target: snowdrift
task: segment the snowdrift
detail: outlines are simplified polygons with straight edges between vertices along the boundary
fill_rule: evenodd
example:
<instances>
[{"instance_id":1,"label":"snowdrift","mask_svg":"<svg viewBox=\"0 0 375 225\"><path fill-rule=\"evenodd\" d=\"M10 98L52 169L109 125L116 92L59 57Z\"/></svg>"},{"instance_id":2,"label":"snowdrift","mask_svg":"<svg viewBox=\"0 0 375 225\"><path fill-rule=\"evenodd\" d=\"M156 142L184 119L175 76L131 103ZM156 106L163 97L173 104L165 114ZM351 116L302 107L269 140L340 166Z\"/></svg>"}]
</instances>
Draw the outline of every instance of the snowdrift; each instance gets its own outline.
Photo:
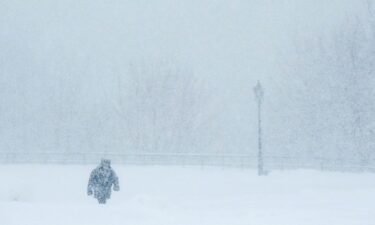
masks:
<instances>
[{"instance_id":1,"label":"snowdrift","mask_svg":"<svg viewBox=\"0 0 375 225\"><path fill-rule=\"evenodd\" d=\"M84 224L97 225L109 224L152 225L247 225L252 224L267 225L271 224L284 225L330 225L334 224L347 225L373 225L375 220L375 174L367 173L343 173L308 171L309 170L274 172L266 177L257 177L255 171L251 170L187 167L125 166L113 165L120 179L121 192L113 192L112 197L106 205L99 205L93 198L86 196L86 189L89 173L96 166L46 165L1 165L0 170L1 183L0 190L0 224L9 225L80 225Z\"/></svg>"}]
</instances>

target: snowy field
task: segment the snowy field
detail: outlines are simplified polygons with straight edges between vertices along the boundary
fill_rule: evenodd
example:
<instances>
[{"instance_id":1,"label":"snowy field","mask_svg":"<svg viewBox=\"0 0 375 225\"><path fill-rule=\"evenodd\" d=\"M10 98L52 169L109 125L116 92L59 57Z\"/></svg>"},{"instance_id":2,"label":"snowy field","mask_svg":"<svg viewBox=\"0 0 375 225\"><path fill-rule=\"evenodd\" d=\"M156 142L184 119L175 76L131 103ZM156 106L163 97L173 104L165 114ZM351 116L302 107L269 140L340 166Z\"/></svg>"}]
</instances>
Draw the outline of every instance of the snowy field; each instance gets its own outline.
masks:
<instances>
[{"instance_id":1,"label":"snowy field","mask_svg":"<svg viewBox=\"0 0 375 225\"><path fill-rule=\"evenodd\" d=\"M272 225L375 225L375 174L367 173L363 174L309 171L304 170L298 171L273 172L268 177L257 177L255 171L251 170L187 167L120 166L113 165L119 176L121 188L120 192L114 192L107 205L98 205L94 199L86 195L86 187L89 174L93 166L85 166L1 165L0 170L1 183L0 190L0 225L118 225Z\"/></svg>"}]
</instances>

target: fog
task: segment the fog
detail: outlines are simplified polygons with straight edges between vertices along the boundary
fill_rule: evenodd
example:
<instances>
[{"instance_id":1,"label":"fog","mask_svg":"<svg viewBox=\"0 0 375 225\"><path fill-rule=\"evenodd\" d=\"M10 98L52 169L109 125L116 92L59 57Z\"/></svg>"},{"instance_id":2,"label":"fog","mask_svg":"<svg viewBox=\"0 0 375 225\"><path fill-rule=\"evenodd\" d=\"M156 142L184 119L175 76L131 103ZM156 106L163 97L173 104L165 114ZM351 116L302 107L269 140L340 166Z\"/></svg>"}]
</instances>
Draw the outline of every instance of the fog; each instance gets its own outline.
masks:
<instances>
[{"instance_id":1,"label":"fog","mask_svg":"<svg viewBox=\"0 0 375 225\"><path fill-rule=\"evenodd\" d=\"M108 2L95 0L35 1L1 0L0 6L0 150L4 162L12 152L13 162L29 153L21 161L41 153L62 153L66 158L56 161L70 161L78 153L96 156L154 153L173 154L247 155L251 158L257 155L257 108L253 88L259 79L265 90L262 115L265 163L283 162L283 166L302 166L307 164L321 167L323 162L334 167L361 166L366 168L374 164L373 151L374 107L370 104L375 98L371 85L374 81L372 60L374 45L372 1L358 0L297 0L171 1L114 1Z\"/></svg>"}]
</instances>

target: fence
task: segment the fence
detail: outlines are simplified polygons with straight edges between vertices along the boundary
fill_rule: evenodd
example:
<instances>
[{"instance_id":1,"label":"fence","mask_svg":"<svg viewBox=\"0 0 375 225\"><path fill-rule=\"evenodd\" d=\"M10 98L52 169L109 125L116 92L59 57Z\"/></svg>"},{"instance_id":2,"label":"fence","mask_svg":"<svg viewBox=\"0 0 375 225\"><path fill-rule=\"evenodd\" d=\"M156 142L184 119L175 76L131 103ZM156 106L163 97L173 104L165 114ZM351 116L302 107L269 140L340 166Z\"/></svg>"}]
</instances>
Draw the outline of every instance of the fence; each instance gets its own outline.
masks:
<instances>
[{"instance_id":1,"label":"fence","mask_svg":"<svg viewBox=\"0 0 375 225\"><path fill-rule=\"evenodd\" d=\"M257 164L257 159L255 155L235 154L198 154L184 153L180 154L168 153L117 154L105 153L49 153L45 152L41 153L0 153L0 163L4 164L25 163L39 163L62 164L95 164L99 162L101 158L106 158L111 159L113 163L131 165L180 165L211 166L229 167L256 168ZM364 165L357 161L349 159L341 160L326 158L306 158L265 156L263 161L265 170L278 170L297 169L301 168L308 169L331 170L350 171L370 171L375 172L375 160L370 160L369 163Z\"/></svg>"},{"instance_id":2,"label":"fence","mask_svg":"<svg viewBox=\"0 0 375 225\"><path fill-rule=\"evenodd\" d=\"M131 154L92 153L14 153L0 153L0 163L47 163L70 164L93 164L98 163L101 158L106 158L111 159L113 163L133 165L190 165L213 166L224 166L247 167L256 165L256 161L254 157L248 155L234 154L193 154L153 153Z\"/></svg>"}]
</instances>

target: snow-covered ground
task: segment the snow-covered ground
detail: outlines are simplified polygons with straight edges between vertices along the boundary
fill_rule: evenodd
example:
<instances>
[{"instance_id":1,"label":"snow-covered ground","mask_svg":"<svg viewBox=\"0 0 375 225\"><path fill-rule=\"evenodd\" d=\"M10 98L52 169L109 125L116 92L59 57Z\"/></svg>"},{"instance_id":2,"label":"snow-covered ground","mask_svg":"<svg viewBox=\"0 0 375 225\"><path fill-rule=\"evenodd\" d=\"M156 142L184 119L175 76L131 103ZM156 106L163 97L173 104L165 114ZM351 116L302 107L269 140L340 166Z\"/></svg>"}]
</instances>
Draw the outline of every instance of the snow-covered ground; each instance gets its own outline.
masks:
<instances>
[{"instance_id":1,"label":"snow-covered ground","mask_svg":"<svg viewBox=\"0 0 375 225\"><path fill-rule=\"evenodd\" d=\"M363 174L309 171L294 171L274 172L266 177L257 177L255 171L250 170L188 167L130 166L113 166L120 177L121 192L114 192L107 205L99 205L93 198L86 196L86 187L89 173L94 166L48 165L1 165L0 170L0 225L7 225L131 225L287 225L375 225L375 174L367 173Z\"/></svg>"}]
</instances>

